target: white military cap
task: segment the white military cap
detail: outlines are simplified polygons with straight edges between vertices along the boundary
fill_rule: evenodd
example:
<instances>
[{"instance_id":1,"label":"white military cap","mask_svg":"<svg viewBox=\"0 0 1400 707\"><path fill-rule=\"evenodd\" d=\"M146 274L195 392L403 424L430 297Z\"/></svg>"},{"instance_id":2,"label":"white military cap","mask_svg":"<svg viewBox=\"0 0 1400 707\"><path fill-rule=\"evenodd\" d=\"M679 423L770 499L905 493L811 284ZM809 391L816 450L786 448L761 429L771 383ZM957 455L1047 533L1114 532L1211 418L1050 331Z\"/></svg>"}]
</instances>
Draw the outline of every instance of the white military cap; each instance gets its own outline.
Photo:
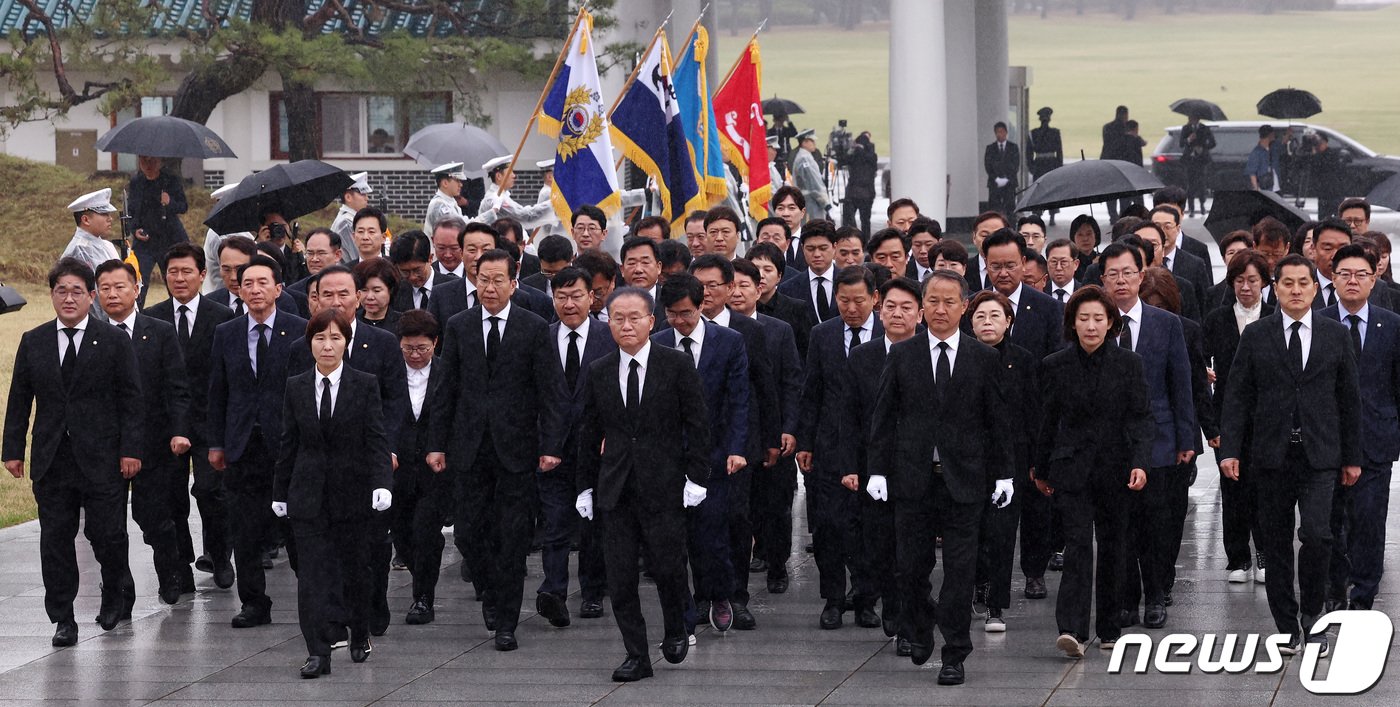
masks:
<instances>
[{"instance_id":1,"label":"white military cap","mask_svg":"<svg viewBox=\"0 0 1400 707\"><path fill-rule=\"evenodd\" d=\"M463 162L453 162L441 165L431 170L431 173L438 178L453 178L464 181L468 179L462 169L463 167Z\"/></svg>"},{"instance_id":2,"label":"white military cap","mask_svg":"<svg viewBox=\"0 0 1400 707\"><path fill-rule=\"evenodd\" d=\"M350 188L364 194L369 194L374 193L367 180L368 172L360 172L349 175L354 182Z\"/></svg>"},{"instance_id":3,"label":"white military cap","mask_svg":"<svg viewBox=\"0 0 1400 707\"><path fill-rule=\"evenodd\" d=\"M491 159L482 165L482 171L489 173L495 168L507 165L512 161L512 155L503 155Z\"/></svg>"},{"instance_id":4,"label":"white military cap","mask_svg":"<svg viewBox=\"0 0 1400 707\"><path fill-rule=\"evenodd\" d=\"M546 170L553 169L555 162L555 158L551 158L543 161L536 162L536 167L539 169Z\"/></svg>"},{"instance_id":5,"label":"white military cap","mask_svg":"<svg viewBox=\"0 0 1400 707\"><path fill-rule=\"evenodd\" d=\"M220 187L212 192L210 197L217 201L231 192L236 189L240 182L232 182Z\"/></svg>"},{"instance_id":6,"label":"white military cap","mask_svg":"<svg viewBox=\"0 0 1400 707\"><path fill-rule=\"evenodd\" d=\"M110 203L111 191L109 187L81 196L68 205L68 209L74 213L89 211L100 213L112 213L118 210Z\"/></svg>"},{"instance_id":7,"label":"white military cap","mask_svg":"<svg viewBox=\"0 0 1400 707\"><path fill-rule=\"evenodd\" d=\"M776 135L768 136L766 141L768 146L776 149L780 147L780 138Z\"/></svg>"},{"instance_id":8,"label":"white military cap","mask_svg":"<svg viewBox=\"0 0 1400 707\"><path fill-rule=\"evenodd\" d=\"M797 138L800 141L811 139L815 139L815 129L808 129L798 133Z\"/></svg>"}]
</instances>

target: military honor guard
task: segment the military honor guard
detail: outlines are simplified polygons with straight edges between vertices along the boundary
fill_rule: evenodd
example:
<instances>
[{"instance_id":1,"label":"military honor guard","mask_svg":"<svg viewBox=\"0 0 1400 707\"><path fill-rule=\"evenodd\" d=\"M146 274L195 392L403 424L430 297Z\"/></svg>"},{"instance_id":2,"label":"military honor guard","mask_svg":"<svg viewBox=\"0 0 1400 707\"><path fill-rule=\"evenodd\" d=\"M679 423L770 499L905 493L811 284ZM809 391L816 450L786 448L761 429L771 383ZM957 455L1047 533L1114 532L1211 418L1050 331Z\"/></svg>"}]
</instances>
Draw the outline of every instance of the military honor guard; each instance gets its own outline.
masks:
<instances>
[{"instance_id":1,"label":"military honor guard","mask_svg":"<svg viewBox=\"0 0 1400 707\"><path fill-rule=\"evenodd\" d=\"M341 204L329 229L340 237L342 262L349 264L359 260L359 254L355 248L344 248L344 244L353 243L355 215L360 210L369 206L369 195L374 192L368 183L368 172L361 172L350 175L354 183L344 191L341 197Z\"/></svg>"},{"instance_id":2,"label":"military honor guard","mask_svg":"<svg viewBox=\"0 0 1400 707\"><path fill-rule=\"evenodd\" d=\"M462 170L463 165L460 161L437 166L431 172L438 187L428 206L423 227L423 232L432 233L437 223L445 218L452 217L465 220L462 210L457 201L467 176Z\"/></svg>"}]
</instances>

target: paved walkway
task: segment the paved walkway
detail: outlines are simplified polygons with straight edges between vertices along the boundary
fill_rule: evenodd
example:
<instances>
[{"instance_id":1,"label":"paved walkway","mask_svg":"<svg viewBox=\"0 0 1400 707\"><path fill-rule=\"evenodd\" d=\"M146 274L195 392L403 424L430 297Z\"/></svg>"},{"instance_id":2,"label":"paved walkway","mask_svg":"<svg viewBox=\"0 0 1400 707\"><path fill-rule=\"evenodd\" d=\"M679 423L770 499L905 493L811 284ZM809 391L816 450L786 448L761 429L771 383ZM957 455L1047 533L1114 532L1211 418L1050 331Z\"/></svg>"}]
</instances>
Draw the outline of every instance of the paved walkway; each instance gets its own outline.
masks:
<instances>
[{"instance_id":1,"label":"paved walkway","mask_svg":"<svg viewBox=\"0 0 1400 707\"><path fill-rule=\"evenodd\" d=\"M457 579L457 557L449 541L435 624L411 627L401 622L411 600L407 573L393 572L390 599L396 620L365 664L353 665L343 651L336 651L331 677L301 681L296 670L306 655L296 622L294 580L283 559L269 574L269 590L275 601L273 625L243 630L228 627L237 605L233 592L214 588L208 575L197 575L200 592L170 608L157 602L147 551L134 524L132 555L140 594L132 621L104 634L92 620L98 605L98 572L84 541L79 543L83 574L77 606L81 640L76 647L57 651L48 646L53 627L44 618L35 522L0 531L0 707L12 704L264 704L389 705L414 703L701 704L1121 705L1125 704L1240 705L1307 705L1324 700L1301 689L1298 657L1276 674L1186 674L1115 675L1107 673L1108 657L1094 647L1083 661L1067 661L1054 648L1054 599L1058 575L1050 573L1051 600L1029 602L1020 595L1021 577L1015 577L1007 634L985 635L976 621L966 686L937 687L938 656L921 668L899 657L879 629L846 628L823 632L816 627L820 608L814 563L797 542L791 591L775 597L756 591L752 604L759 630L720 635L705 627L682 666L667 665L653 649L656 677L635 684L617 685L608 678L624 654L611 616L556 630L531 612L521 621L518 652L495 652L468 587ZM1169 628L1148 633L1272 632L1262 586L1225 584L1216 475L1208 454L1192 498ZM1400 651L1396 651L1379 686L1347 704L1400 704ZM1376 608L1395 616L1397 581L1388 578ZM644 583L643 598L652 627L659 627L654 592ZM1397 515L1392 516L1388 562L1396 568ZM529 590L541 577L538 556L531 556Z\"/></svg>"}]
</instances>

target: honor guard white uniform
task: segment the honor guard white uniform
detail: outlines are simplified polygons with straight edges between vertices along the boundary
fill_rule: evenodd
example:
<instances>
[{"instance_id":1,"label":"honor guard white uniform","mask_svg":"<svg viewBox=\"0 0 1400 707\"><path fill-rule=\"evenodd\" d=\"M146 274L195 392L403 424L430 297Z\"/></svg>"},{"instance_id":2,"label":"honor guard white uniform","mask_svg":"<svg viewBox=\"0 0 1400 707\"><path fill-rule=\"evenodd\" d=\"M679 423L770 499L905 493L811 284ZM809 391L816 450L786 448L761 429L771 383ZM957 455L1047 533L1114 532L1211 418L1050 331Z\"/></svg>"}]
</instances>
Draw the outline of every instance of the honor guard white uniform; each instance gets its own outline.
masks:
<instances>
[{"instance_id":1,"label":"honor guard white uniform","mask_svg":"<svg viewBox=\"0 0 1400 707\"><path fill-rule=\"evenodd\" d=\"M517 202L512 198L508 189L502 190L494 180L495 176L508 167L512 159L512 155L503 155L488 161L482 165L482 169L487 175L487 185L476 220L490 223L500 216L508 216L520 221L524 229L531 230L547 225L552 221L557 221L551 205L538 203L527 207Z\"/></svg>"},{"instance_id":2,"label":"honor guard white uniform","mask_svg":"<svg viewBox=\"0 0 1400 707\"><path fill-rule=\"evenodd\" d=\"M75 257L94 270L101 264L110 260L121 260L117 248L110 242L79 227L75 227L74 235L60 257ZM118 210L110 203L111 189L105 188L98 191L83 195L68 205L68 210L75 214L89 211L100 214L112 214Z\"/></svg>"},{"instance_id":3,"label":"honor guard white uniform","mask_svg":"<svg viewBox=\"0 0 1400 707\"><path fill-rule=\"evenodd\" d=\"M436 167L431 172L440 186L432 198L428 206L423 227L424 233L431 234L438 221L448 217L455 217L465 221L466 219L454 196L450 196L441 189L441 181L445 179L455 179L460 183L466 181L466 176L462 169L463 165L460 161Z\"/></svg>"},{"instance_id":4,"label":"honor guard white uniform","mask_svg":"<svg viewBox=\"0 0 1400 707\"><path fill-rule=\"evenodd\" d=\"M808 204L808 212L811 218L828 218L828 211L831 203L821 171L812 152L804 147L800 147L795 152L792 161L793 180L796 187L801 190ZM814 130L806 130L799 134L799 145L809 140L814 140Z\"/></svg>"},{"instance_id":5,"label":"honor guard white uniform","mask_svg":"<svg viewBox=\"0 0 1400 707\"><path fill-rule=\"evenodd\" d=\"M341 239L342 263L347 264L358 262L359 258L358 251L353 244L354 217L358 210L346 204L344 198L330 227ZM346 191L355 191L366 196L373 193L373 189L368 185L368 172L359 172L349 176L355 181Z\"/></svg>"},{"instance_id":6,"label":"honor guard white uniform","mask_svg":"<svg viewBox=\"0 0 1400 707\"><path fill-rule=\"evenodd\" d=\"M782 171L778 168L776 160L770 156L769 162L770 180L771 187L773 192L785 184ZM779 138L775 135L768 137L767 142L768 146L776 151L779 147Z\"/></svg>"}]
</instances>

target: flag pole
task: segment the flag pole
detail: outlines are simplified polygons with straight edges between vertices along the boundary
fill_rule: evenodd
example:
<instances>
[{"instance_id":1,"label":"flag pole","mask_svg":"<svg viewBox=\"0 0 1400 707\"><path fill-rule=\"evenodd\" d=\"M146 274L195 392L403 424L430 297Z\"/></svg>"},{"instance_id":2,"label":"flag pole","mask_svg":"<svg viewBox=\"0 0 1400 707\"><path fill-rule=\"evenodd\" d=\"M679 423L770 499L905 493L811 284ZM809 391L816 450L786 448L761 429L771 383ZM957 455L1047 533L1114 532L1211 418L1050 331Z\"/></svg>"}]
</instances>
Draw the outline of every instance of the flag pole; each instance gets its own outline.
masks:
<instances>
[{"instance_id":1,"label":"flag pole","mask_svg":"<svg viewBox=\"0 0 1400 707\"><path fill-rule=\"evenodd\" d=\"M511 175L530 132L536 122L544 101L549 93L558 74L575 36L587 12L586 7L582 7L580 11L552 70L539 99L534 109L531 113L524 131L505 173L507 178Z\"/></svg>"},{"instance_id":2,"label":"flag pole","mask_svg":"<svg viewBox=\"0 0 1400 707\"><path fill-rule=\"evenodd\" d=\"M734 72L742 62L749 46L753 41L766 26L768 20L766 17L753 33L748 41L745 45L745 51L740 53L725 75L724 79L719 83L722 88L732 76Z\"/></svg>"},{"instance_id":3,"label":"flag pole","mask_svg":"<svg viewBox=\"0 0 1400 707\"><path fill-rule=\"evenodd\" d=\"M626 80L616 99L607 112L609 118L638 76L640 69L640 62L638 62ZM662 34L670 19L671 15L669 14L657 29L651 40L640 56L647 57L658 41L662 38Z\"/></svg>"}]
</instances>

